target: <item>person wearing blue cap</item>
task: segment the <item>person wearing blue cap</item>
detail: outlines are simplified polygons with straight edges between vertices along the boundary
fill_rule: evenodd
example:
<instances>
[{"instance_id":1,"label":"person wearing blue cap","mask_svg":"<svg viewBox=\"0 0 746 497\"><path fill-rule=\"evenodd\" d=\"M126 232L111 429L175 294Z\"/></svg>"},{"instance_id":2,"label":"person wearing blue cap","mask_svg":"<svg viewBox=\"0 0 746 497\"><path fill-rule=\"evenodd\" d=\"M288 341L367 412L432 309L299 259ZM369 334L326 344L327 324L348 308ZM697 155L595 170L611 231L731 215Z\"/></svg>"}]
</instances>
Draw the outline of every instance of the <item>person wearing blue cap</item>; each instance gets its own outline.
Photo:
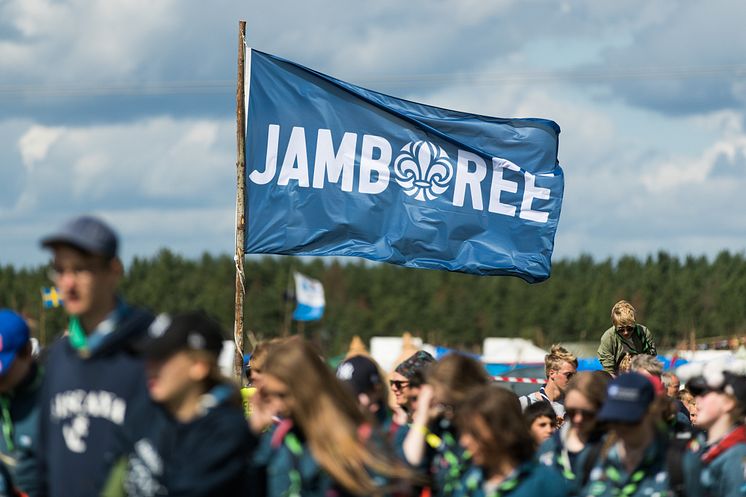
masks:
<instances>
[{"instance_id":1,"label":"person wearing blue cap","mask_svg":"<svg viewBox=\"0 0 746 497\"><path fill-rule=\"evenodd\" d=\"M151 313L128 306L117 292L124 268L118 256L118 238L112 228L98 218L83 215L66 223L57 231L41 240L41 246L52 251L50 276L62 295L64 308L69 316L68 334L50 345L46 364L47 372L40 397L39 476L43 496L99 495L111 464L128 449L121 434L128 413L135 411L138 404L149 402L142 360L133 349L133 345L144 336L153 319Z\"/></svg>"},{"instance_id":2,"label":"person wearing blue cap","mask_svg":"<svg viewBox=\"0 0 746 497\"><path fill-rule=\"evenodd\" d=\"M644 375L635 372L621 374L609 383L606 400L597 416L598 421L608 424L610 432L603 443L595 465L588 476L587 483L578 495L598 497L622 496L627 497L639 497L656 495L667 496L702 496L702 491L698 479L700 465L693 453L673 443L663 425L664 397L657 397L653 383Z\"/></svg>"},{"instance_id":3,"label":"person wearing blue cap","mask_svg":"<svg viewBox=\"0 0 746 497\"><path fill-rule=\"evenodd\" d=\"M43 375L42 370L33 355L28 325L22 317L9 309L1 309L0 314L0 422L2 426L2 437L0 437L0 451L5 457L15 487L31 497L35 497L39 494L37 459L34 448L38 438L38 424L39 416L38 399Z\"/></svg>"}]
</instances>

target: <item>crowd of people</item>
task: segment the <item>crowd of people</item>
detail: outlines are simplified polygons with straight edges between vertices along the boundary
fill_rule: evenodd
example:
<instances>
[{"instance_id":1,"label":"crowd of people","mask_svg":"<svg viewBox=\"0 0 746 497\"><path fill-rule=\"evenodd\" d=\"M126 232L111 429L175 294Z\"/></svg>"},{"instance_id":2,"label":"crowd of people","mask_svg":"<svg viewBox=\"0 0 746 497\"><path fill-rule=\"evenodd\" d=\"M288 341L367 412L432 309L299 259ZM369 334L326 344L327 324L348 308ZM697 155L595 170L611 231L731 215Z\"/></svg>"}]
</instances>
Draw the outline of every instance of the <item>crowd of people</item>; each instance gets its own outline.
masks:
<instances>
[{"instance_id":1,"label":"crowd of people","mask_svg":"<svg viewBox=\"0 0 746 497\"><path fill-rule=\"evenodd\" d=\"M52 256L50 275L62 295L70 323L64 335L36 355L32 350L28 325L15 311L0 309L0 496L206 496L239 495L280 497L405 496L483 497L644 496L733 497L746 495L746 364L739 362L697 365L678 375L663 371L650 330L636 322L634 307L622 300L611 312L612 327L603 334L598 354L604 370L578 372L578 359L561 345L553 346L545 360L546 383L534 393L520 397L491 379L481 362L466 354L452 353L437 360L422 349L403 359L391 372L384 371L364 350L351 354L333 370L314 344L298 336L257 343L246 366L245 388L221 376L218 363L224 332L216 321L201 311L156 316L127 304L117 289L123 273L115 231L98 219L80 216L41 241Z\"/></svg>"}]
</instances>

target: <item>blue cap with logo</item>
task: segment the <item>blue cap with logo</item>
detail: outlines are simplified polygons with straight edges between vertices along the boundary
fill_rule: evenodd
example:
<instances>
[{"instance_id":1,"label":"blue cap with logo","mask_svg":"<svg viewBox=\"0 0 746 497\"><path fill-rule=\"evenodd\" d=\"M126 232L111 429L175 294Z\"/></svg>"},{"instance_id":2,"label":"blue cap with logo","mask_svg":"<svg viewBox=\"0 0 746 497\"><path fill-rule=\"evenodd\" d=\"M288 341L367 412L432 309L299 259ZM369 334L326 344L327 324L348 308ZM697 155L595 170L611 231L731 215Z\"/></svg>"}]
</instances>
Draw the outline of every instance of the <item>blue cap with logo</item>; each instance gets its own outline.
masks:
<instances>
[{"instance_id":1,"label":"blue cap with logo","mask_svg":"<svg viewBox=\"0 0 746 497\"><path fill-rule=\"evenodd\" d=\"M610 382L607 389L607 397L598 415L599 421L626 423L636 423L642 420L655 397L655 390L652 382L646 376L632 372L622 374Z\"/></svg>"},{"instance_id":2,"label":"blue cap with logo","mask_svg":"<svg viewBox=\"0 0 746 497\"><path fill-rule=\"evenodd\" d=\"M56 232L42 239L41 246L48 248L58 245L69 245L85 252L110 258L117 257L118 241L116 233L105 223L99 219L91 216L79 216L67 222Z\"/></svg>"},{"instance_id":3,"label":"blue cap with logo","mask_svg":"<svg viewBox=\"0 0 746 497\"><path fill-rule=\"evenodd\" d=\"M29 341L29 329L24 319L16 313L8 309L0 309L0 375L4 374L10 369L11 365L15 358L18 351L22 349Z\"/></svg>"}]
</instances>

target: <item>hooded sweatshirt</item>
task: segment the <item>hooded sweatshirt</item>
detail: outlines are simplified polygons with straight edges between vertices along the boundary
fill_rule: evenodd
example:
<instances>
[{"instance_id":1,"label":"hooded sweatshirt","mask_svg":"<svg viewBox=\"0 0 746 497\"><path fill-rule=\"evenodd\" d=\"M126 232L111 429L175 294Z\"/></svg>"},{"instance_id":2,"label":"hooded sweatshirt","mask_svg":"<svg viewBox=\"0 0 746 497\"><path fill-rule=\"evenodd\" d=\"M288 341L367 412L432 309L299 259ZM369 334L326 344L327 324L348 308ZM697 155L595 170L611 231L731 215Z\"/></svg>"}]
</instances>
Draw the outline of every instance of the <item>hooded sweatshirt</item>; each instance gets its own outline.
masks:
<instances>
[{"instance_id":1,"label":"hooded sweatshirt","mask_svg":"<svg viewBox=\"0 0 746 497\"><path fill-rule=\"evenodd\" d=\"M129 307L120 302L115 312L107 319L110 330L101 338L93 349L80 351L73 347L68 337L61 338L51 346L47 358L46 373L40 396L39 462L41 495L73 497L98 496L110 467L119 456L128 450L122 430L128 416L142 404L149 402L142 360L134 353L134 344L143 338L153 318L150 313Z\"/></svg>"},{"instance_id":2,"label":"hooded sweatshirt","mask_svg":"<svg viewBox=\"0 0 746 497\"><path fill-rule=\"evenodd\" d=\"M138 412L138 423L128 423L136 437L133 441L131 453L124 457L113 470L107 483L105 496L126 495L130 497L154 497L158 496L205 497L224 495L247 495L249 491L249 462L257 441L250 431L239 402L237 389L230 384L219 384L200 398L200 412L197 417L187 422L178 421L163 407L153 404L151 409Z\"/></svg>"}]
</instances>

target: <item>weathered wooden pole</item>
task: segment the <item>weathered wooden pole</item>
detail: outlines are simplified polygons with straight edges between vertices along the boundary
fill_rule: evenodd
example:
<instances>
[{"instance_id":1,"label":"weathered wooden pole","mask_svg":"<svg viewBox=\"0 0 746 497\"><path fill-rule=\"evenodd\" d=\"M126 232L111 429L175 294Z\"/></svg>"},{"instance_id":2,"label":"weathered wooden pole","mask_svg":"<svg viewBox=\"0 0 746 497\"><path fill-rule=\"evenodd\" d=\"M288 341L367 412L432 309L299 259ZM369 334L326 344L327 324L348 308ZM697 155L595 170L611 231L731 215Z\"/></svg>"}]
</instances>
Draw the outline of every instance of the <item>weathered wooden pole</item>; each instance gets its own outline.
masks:
<instances>
[{"instance_id":1,"label":"weathered wooden pole","mask_svg":"<svg viewBox=\"0 0 746 497\"><path fill-rule=\"evenodd\" d=\"M245 294L244 259L246 221L245 204L245 177L246 173L245 138L246 119L245 112L245 79L244 74L245 70L246 48L245 38L246 34L246 21L239 21L237 86L236 99L236 122L237 152L236 171L237 179L236 214L236 242L234 259L236 263L234 340L236 349L234 360L234 374L238 383L241 383L243 364L244 324L244 298Z\"/></svg>"}]
</instances>

